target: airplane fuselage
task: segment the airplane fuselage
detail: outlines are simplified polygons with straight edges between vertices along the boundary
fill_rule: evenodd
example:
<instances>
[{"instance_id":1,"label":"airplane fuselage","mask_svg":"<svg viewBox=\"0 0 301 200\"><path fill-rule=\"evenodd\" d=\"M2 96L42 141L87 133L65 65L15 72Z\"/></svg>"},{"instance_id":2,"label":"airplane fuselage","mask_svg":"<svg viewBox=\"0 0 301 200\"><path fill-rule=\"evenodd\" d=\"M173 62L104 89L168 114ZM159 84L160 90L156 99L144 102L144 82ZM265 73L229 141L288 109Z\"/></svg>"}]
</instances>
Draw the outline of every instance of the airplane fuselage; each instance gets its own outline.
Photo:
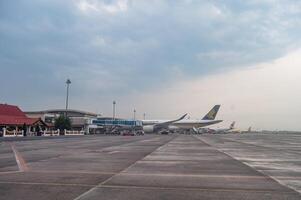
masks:
<instances>
[{"instance_id":1,"label":"airplane fuselage","mask_svg":"<svg viewBox=\"0 0 301 200\"><path fill-rule=\"evenodd\" d=\"M221 122L223 121L221 120L180 120L182 121L175 122L170 125L169 124L169 129L187 129L198 128L214 124ZM143 126L159 124L157 123L163 123L168 120L142 120L142 122Z\"/></svg>"},{"instance_id":2,"label":"airplane fuselage","mask_svg":"<svg viewBox=\"0 0 301 200\"><path fill-rule=\"evenodd\" d=\"M185 119L185 118L187 114L183 115L181 118L173 120L142 120L143 130L146 132L151 132L170 131L179 129L186 130L194 130L198 128L218 123L222 121L223 120L215 120L216 115L220 107L220 105L215 105L201 120L197 120Z\"/></svg>"}]
</instances>

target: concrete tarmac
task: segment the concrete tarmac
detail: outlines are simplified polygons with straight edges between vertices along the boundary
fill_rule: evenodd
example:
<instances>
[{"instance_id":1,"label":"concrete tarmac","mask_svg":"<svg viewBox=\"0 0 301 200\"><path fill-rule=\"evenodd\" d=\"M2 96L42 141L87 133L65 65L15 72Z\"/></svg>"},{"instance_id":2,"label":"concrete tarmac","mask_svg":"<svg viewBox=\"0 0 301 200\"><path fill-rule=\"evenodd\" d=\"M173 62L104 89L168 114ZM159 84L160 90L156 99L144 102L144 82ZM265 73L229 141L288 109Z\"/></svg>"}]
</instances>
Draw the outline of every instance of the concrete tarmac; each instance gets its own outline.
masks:
<instances>
[{"instance_id":1,"label":"concrete tarmac","mask_svg":"<svg viewBox=\"0 0 301 200\"><path fill-rule=\"evenodd\" d=\"M171 199L175 200L200 199L300 199L301 161L300 147L301 137L296 135L274 135L268 136L248 134L244 135L155 135L133 136L95 136L44 138L38 140L20 139L0 142L0 199L85 199L92 199L129 199L133 200L148 199Z\"/></svg>"}]
</instances>

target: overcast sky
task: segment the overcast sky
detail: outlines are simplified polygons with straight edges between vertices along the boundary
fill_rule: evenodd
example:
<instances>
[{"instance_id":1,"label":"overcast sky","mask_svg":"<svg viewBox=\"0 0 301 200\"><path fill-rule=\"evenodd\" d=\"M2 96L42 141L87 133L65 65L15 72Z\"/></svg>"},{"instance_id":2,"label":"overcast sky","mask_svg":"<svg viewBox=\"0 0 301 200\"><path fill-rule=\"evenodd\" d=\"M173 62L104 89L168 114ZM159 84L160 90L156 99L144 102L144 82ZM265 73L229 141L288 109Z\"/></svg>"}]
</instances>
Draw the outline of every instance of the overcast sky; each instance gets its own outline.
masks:
<instances>
[{"instance_id":1,"label":"overcast sky","mask_svg":"<svg viewBox=\"0 0 301 200\"><path fill-rule=\"evenodd\" d=\"M223 104L218 117L226 121L219 126L227 126L232 121L236 121L238 126L244 128L250 126L261 129L278 129L301 130L301 17L301 0L255 0L251 1L221 0L204 1L200 0L69 0L1 0L0 5L0 67L1 71L0 86L1 91L0 102L19 105L23 110L38 110L52 108L61 108L65 107L66 79L70 78L72 82L70 89L70 108L96 112L108 116L112 116L112 101L117 100L117 114L122 117L132 117L134 107L139 118L145 113L148 118L175 118L187 112L191 118L200 118L215 104Z\"/></svg>"}]
</instances>

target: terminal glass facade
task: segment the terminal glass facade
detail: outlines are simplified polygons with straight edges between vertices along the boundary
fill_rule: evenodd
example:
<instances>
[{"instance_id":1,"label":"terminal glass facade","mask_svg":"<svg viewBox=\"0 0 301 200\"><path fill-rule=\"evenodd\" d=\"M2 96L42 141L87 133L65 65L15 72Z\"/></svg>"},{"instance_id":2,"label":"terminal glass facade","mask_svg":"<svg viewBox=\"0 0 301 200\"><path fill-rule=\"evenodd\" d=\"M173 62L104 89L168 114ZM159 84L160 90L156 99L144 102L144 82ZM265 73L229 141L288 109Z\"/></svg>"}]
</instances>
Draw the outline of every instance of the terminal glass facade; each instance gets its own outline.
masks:
<instances>
[{"instance_id":1,"label":"terminal glass facade","mask_svg":"<svg viewBox=\"0 0 301 200\"><path fill-rule=\"evenodd\" d=\"M93 121L92 119L92 124L100 126L142 126L142 121L136 120L131 120L115 119L116 120L108 119L94 119Z\"/></svg>"}]
</instances>

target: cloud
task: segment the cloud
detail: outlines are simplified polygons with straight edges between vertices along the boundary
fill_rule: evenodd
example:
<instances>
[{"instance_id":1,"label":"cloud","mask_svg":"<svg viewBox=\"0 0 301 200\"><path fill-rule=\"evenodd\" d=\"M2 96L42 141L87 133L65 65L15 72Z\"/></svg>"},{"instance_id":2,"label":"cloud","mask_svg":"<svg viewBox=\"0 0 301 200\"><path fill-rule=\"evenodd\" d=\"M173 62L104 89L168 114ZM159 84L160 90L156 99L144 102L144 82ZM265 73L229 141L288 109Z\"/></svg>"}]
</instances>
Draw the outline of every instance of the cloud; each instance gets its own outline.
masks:
<instances>
[{"instance_id":1,"label":"cloud","mask_svg":"<svg viewBox=\"0 0 301 200\"><path fill-rule=\"evenodd\" d=\"M176 82L205 77L212 74L247 68L256 64L274 60L300 47L300 13L301 2L292 0L280 1L238 1L160 0L74 0L70 1L50 0L41 1L25 0L20 0L16 3L8 1L0 1L0 66L3 76L0 80L0 85L10 85L1 89L2 95L2 101L25 105L26 109L33 109L47 105L54 107L63 107L65 89L64 84L66 78L71 78L74 98L86 99L90 105L98 106L99 99L106 101L118 97L122 98L133 95L137 92L144 93L154 89L167 88ZM80 102L74 102L73 106L84 107Z\"/></svg>"},{"instance_id":2,"label":"cloud","mask_svg":"<svg viewBox=\"0 0 301 200\"><path fill-rule=\"evenodd\" d=\"M117 0L110 3L106 3L101 1L93 0L81 0L77 2L77 4L78 8L83 12L106 12L110 14L114 14L118 12L122 12L127 10L128 5L128 1L126 0Z\"/></svg>"},{"instance_id":3,"label":"cloud","mask_svg":"<svg viewBox=\"0 0 301 200\"><path fill-rule=\"evenodd\" d=\"M254 129L283 130L300 130L301 126L299 122L301 110L300 95L298 92L301 84L301 57L300 59L301 48L284 56L276 60L251 66L242 70L240 69L221 74L214 74L206 77L180 81L166 88L150 91L146 93L137 93L131 97L124 98L120 102L131 102L137 111L137 115L142 117L143 112L147 114L148 118L174 118L188 112L191 118L199 119L203 117L214 104L221 104L222 106L218 116L219 119L223 119L225 122L216 126L223 127L228 127L232 121L236 121L239 128L247 129L251 125Z\"/></svg>"}]
</instances>

